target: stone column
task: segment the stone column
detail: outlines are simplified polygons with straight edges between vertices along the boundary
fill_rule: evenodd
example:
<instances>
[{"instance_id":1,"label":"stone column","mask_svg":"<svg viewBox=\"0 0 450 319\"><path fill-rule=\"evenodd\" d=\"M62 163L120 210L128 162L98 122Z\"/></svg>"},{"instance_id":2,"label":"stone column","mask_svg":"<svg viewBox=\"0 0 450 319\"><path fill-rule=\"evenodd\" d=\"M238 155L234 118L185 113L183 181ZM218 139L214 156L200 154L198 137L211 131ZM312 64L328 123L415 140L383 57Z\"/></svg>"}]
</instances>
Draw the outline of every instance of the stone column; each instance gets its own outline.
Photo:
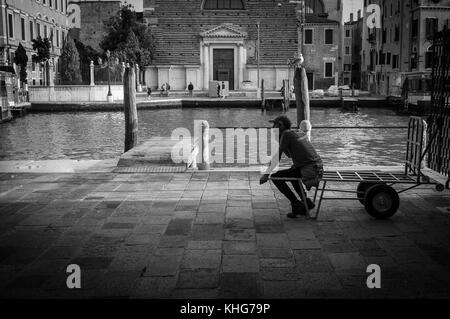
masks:
<instances>
[{"instance_id":1,"label":"stone column","mask_svg":"<svg viewBox=\"0 0 450 319\"><path fill-rule=\"evenodd\" d=\"M54 65L52 59L48 60L48 77L49 95L49 100L51 101L55 101L56 99L55 89L54 84Z\"/></svg>"},{"instance_id":2,"label":"stone column","mask_svg":"<svg viewBox=\"0 0 450 319\"><path fill-rule=\"evenodd\" d=\"M241 86L244 80L244 68L245 64L244 57L244 48L243 43L239 43L238 46L238 54L239 58L238 71L239 76L238 79L238 83L237 88L241 90Z\"/></svg>"},{"instance_id":3,"label":"stone column","mask_svg":"<svg viewBox=\"0 0 450 319\"><path fill-rule=\"evenodd\" d=\"M209 44L204 44L203 47L204 52L203 55L203 66L204 70L203 83L203 88L204 90L208 90L209 86L209 62L210 64L209 57Z\"/></svg>"},{"instance_id":4,"label":"stone column","mask_svg":"<svg viewBox=\"0 0 450 319\"><path fill-rule=\"evenodd\" d=\"M137 63L135 67L136 71L135 73L136 83L136 88L137 92L142 92L142 87L140 81L140 68L138 64Z\"/></svg>"},{"instance_id":5,"label":"stone column","mask_svg":"<svg viewBox=\"0 0 450 319\"><path fill-rule=\"evenodd\" d=\"M122 62L122 68L121 72L122 80L123 80L126 68L125 62Z\"/></svg>"},{"instance_id":6,"label":"stone column","mask_svg":"<svg viewBox=\"0 0 450 319\"><path fill-rule=\"evenodd\" d=\"M94 71L94 63L92 60L90 63L90 86L95 86Z\"/></svg>"}]
</instances>

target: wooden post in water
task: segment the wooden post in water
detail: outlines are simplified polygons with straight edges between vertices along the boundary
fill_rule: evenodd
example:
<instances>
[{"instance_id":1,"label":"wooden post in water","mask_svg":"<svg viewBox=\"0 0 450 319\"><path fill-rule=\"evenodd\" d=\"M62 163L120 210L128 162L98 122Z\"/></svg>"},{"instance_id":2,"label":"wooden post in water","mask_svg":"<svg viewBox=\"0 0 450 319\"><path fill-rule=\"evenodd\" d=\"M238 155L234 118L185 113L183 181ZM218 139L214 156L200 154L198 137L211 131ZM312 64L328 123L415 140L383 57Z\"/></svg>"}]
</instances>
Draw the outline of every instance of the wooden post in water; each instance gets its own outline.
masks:
<instances>
[{"instance_id":1,"label":"wooden post in water","mask_svg":"<svg viewBox=\"0 0 450 319\"><path fill-rule=\"evenodd\" d=\"M289 110L290 106L290 85L289 80L283 80L283 89L284 87L283 94L283 107L282 111L285 112L286 112Z\"/></svg>"},{"instance_id":2,"label":"wooden post in water","mask_svg":"<svg viewBox=\"0 0 450 319\"><path fill-rule=\"evenodd\" d=\"M261 101L262 105L261 103L262 110L265 110L265 99L264 84L264 79L262 79L261 84L261 94L262 102Z\"/></svg>"},{"instance_id":3,"label":"wooden post in water","mask_svg":"<svg viewBox=\"0 0 450 319\"><path fill-rule=\"evenodd\" d=\"M135 147L137 143L138 131L138 122L136 102L136 78L134 67L127 67L125 71L124 80L124 102L125 124L125 147L124 151L126 152Z\"/></svg>"}]
</instances>

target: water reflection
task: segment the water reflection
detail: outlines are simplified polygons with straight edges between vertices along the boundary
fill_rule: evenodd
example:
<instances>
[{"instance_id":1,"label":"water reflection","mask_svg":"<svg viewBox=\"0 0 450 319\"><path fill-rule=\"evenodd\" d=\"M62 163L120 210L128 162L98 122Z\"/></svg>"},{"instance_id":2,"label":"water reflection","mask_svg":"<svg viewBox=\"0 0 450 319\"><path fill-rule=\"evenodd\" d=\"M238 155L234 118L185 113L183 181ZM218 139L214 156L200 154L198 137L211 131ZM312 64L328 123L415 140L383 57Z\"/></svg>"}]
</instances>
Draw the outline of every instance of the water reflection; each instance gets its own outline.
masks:
<instances>
[{"instance_id":1,"label":"water reflection","mask_svg":"<svg viewBox=\"0 0 450 319\"><path fill-rule=\"evenodd\" d=\"M118 156L123 152L124 126L124 116L122 112L107 112L95 113L88 112L84 113L49 113L29 114L25 117L0 125L0 160L41 159L103 159ZM384 165L401 164L403 160L406 134L406 129L351 129L317 129L313 127L312 138L314 144L328 165ZM221 126L236 127L271 127L268 121L279 115L280 111L270 111L262 112L257 109L233 108L228 109L210 108L195 108L191 109L159 109L138 111L139 129L139 144L153 136L169 136L176 127L185 127L193 131L193 121L201 119L209 121L211 127ZM406 126L409 118L405 116L397 116L390 109L361 109L359 114L343 113L338 109L322 108L313 108L311 115L312 126ZM291 110L287 115L295 124L296 120L296 110Z\"/></svg>"}]
</instances>

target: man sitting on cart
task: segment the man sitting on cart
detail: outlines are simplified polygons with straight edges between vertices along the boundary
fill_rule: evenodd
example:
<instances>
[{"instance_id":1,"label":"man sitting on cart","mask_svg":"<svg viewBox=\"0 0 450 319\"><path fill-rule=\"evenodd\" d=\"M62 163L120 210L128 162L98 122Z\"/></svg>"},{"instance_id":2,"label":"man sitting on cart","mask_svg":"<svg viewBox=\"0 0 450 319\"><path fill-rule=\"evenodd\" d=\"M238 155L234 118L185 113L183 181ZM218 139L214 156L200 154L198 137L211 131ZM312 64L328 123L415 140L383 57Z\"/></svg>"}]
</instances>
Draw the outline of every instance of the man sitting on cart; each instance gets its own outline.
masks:
<instances>
[{"instance_id":1,"label":"man sitting on cart","mask_svg":"<svg viewBox=\"0 0 450 319\"><path fill-rule=\"evenodd\" d=\"M293 165L290 169L278 171L270 176L277 179L272 181L276 187L290 200L292 208L292 212L287 215L290 218L296 218L297 215L306 215L306 210L304 203L297 198L284 180L278 180L278 178L301 178L302 184L297 180L291 182L298 195L303 198L302 193L304 194L309 209L313 209L315 205L308 197L302 186L303 183L309 191L313 187L317 187L323 171L323 164L321 158L309 140L306 133L301 131L297 132L291 130L291 122L287 116L282 115L273 120L273 128L278 128L280 136L279 150L272 160L270 166L260 180L260 184L264 184L268 181L270 173L275 169L283 153L292 159Z\"/></svg>"}]
</instances>

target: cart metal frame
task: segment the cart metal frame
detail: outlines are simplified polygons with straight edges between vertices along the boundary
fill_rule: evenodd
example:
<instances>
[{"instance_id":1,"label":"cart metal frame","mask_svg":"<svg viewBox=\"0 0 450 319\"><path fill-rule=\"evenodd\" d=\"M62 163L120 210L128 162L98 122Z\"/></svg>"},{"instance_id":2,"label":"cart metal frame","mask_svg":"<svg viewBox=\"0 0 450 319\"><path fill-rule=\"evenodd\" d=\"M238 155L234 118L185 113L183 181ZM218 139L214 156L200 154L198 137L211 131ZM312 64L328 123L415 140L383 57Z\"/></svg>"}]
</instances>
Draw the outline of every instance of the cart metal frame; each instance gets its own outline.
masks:
<instances>
[{"instance_id":1,"label":"cart metal frame","mask_svg":"<svg viewBox=\"0 0 450 319\"><path fill-rule=\"evenodd\" d=\"M314 203L320 190L320 195L315 216L311 216L306 200L306 194L304 187L300 187L302 192L301 196L306 209L307 217L311 219L317 219L319 215L322 201L327 200L361 200L365 195L357 191L327 188L327 183L335 182L384 184L390 187L400 184L408 186L400 191L394 190L399 194L413 189L423 185L435 185L437 191L442 192L446 187L441 183L429 177L422 172L422 164L429 149L430 144L436 137L439 132L438 127L432 135L430 141L426 142L427 123L419 117L411 117L408 126L408 135L406 149L406 159L404 172L387 172L370 170L352 171L348 170L330 171L324 171L321 175L318 186L316 188L314 196ZM326 191L357 194L354 198L344 197L323 197ZM271 180L296 181L302 183L301 178L271 178ZM362 194L362 198L357 196ZM424 148L427 143L428 146Z\"/></svg>"}]
</instances>

